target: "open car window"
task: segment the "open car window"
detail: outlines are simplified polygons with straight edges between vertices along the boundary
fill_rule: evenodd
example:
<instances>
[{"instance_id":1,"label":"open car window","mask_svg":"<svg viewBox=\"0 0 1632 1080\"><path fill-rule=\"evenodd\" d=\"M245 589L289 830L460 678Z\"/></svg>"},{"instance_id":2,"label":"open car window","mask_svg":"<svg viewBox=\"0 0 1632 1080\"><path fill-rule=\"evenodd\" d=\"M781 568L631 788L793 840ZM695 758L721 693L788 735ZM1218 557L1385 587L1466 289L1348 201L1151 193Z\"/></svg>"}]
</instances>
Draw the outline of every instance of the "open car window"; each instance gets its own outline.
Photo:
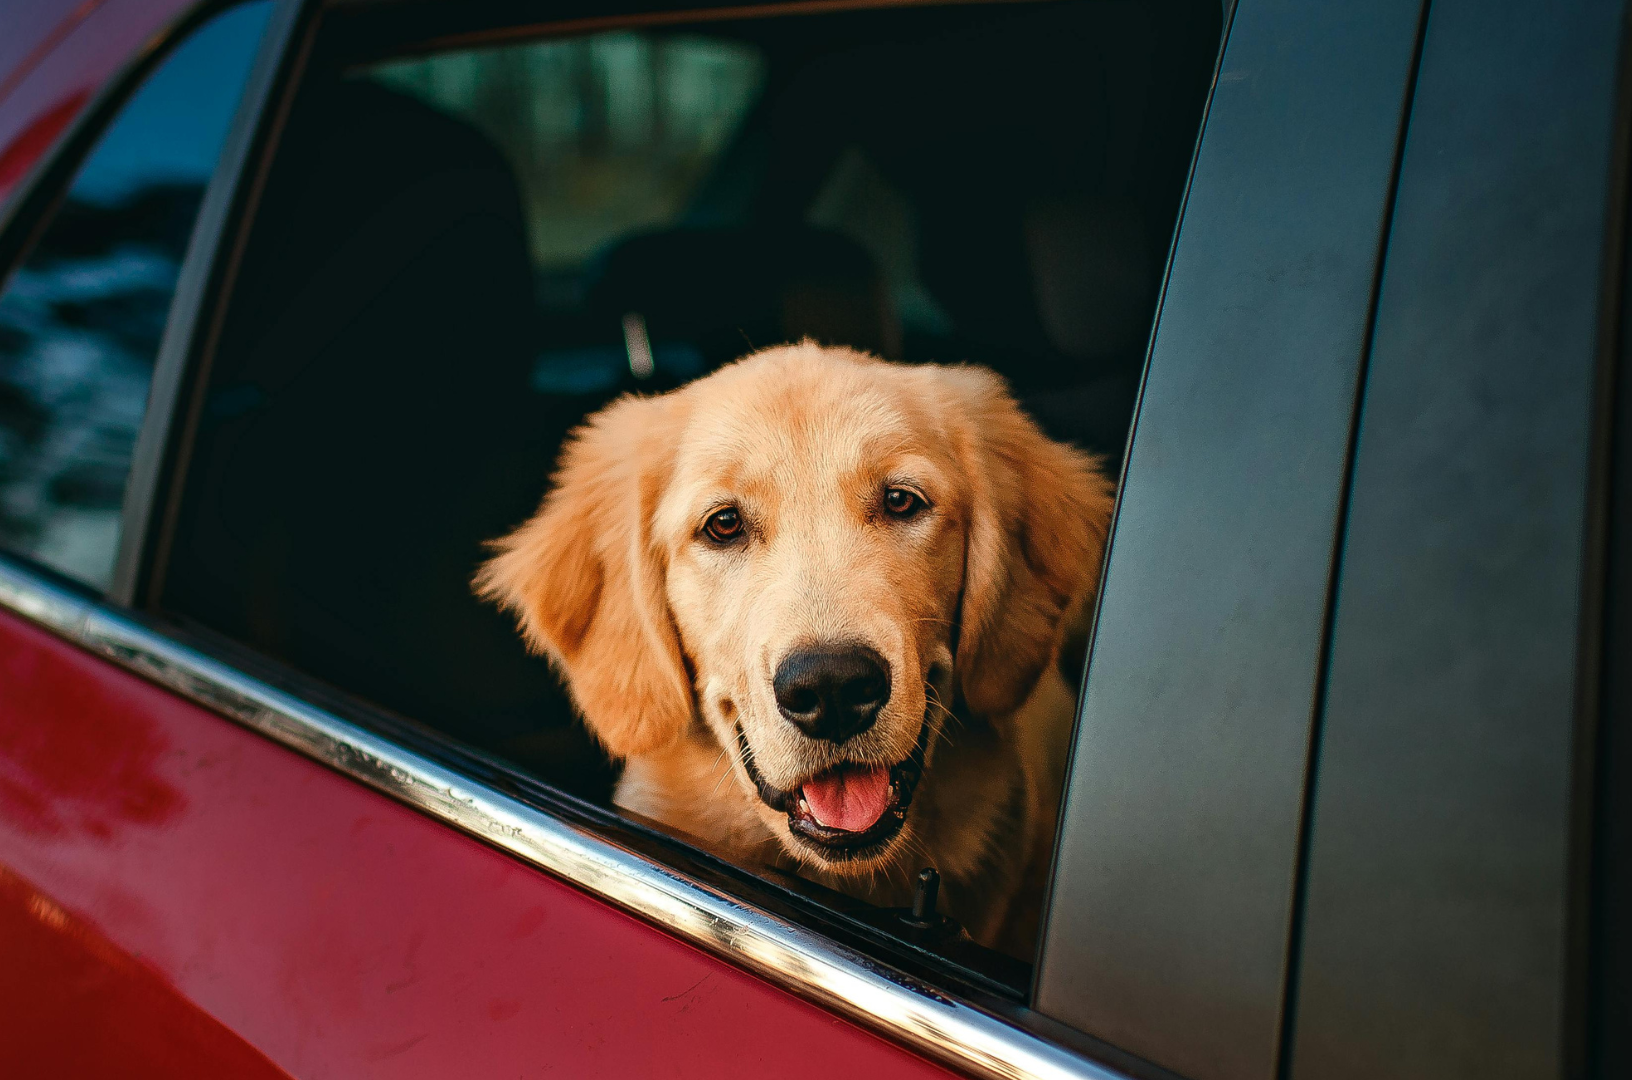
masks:
<instances>
[{"instance_id":1,"label":"open car window","mask_svg":"<svg viewBox=\"0 0 1632 1080\"><path fill-rule=\"evenodd\" d=\"M536 38L485 25L482 41L439 44L462 31L355 9L322 25L266 173L209 368L154 599L163 612L324 683L353 707L466 750L522 781L609 811L630 765L587 730L559 671L528 647L513 618L471 587L493 541L528 521L551 484L568 433L621 397L685 388L755 349L806 340L908 364L978 365L997 374L1041 436L1113 479L1127 438L1156 298L1220 37L1218 5L1177 1L1154 5L1110 1L889 8ZM879 930L944 958L982 987L1016 999L1027 993L1037 914L1014 936L912 935L899 919L916 883L866 902L791 858L748 859L714 842L704 820L626 808L618 820L687 842L875 937ZM1085 642L1078 633L1050 655L1068 725ZM1083 549L1074 571L1097 581L1097 554ZM1052 835L1052 804L1039 810L1037 833ZM1064 755L1039 767L1060 783Z\"/></svg>"}]
</instances>

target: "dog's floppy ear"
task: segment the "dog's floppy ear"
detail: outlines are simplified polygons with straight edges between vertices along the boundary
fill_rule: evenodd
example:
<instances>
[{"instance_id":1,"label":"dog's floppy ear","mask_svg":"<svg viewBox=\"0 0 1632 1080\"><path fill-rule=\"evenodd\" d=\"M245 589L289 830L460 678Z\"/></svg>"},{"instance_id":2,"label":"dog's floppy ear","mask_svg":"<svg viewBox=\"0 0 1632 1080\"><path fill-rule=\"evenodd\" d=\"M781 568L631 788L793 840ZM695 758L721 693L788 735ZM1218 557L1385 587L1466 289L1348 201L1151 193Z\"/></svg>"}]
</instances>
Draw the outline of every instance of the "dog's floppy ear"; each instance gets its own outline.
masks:
<instances>
[{"instance_id":1,"label":"dog's floppy ear","mask_svg":"<svg viewBox=\"0 0 1632 1080\"><path fill-rule=\"evenodd\" d=\"M677 738L692 718L692 692L665 594L666 555L653 540L650 521L672 466L673 399L626 398L601 411L568 438L552 488L532 519L491 546L499 553L481 567L475 581L477 593L514 613L529 646L554 660L588 726L614 756L625 758L656 750Z\"/></svg>"},{"instance_id":2,"label":"dog's floppy ear","mask_svg":"<svg viewBox=\"0 0 1632 1080\"><path fill-rule=\"evenodd\" d=\"M1047 665L1056 661L1064 639L1090 616L1114 501L1113 486L1093 456L1048 438L1020 408L999 378L979 368L942 368L944 384L954 397L949 409L970 483L964 581L955 664L964 700L975 714L998 718L1019 708Z\"/></svg>"}]
</instances>

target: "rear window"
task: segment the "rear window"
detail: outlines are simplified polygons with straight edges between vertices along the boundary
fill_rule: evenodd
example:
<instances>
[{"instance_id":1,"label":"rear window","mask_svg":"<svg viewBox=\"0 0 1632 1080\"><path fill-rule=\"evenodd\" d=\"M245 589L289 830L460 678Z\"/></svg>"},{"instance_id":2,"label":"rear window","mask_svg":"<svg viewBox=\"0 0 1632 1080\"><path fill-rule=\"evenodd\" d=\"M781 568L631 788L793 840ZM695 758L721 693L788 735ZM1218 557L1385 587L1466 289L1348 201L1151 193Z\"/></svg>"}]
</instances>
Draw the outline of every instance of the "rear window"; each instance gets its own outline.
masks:
<instances>
[{"instance_id":1,"label":"rear window","mask_svg":"<svg viewBox=\"0 0 1632 1080\"><path fill-rule=\"evenodd\" d=\"M1113 477L1127 435L1158 290L1221 28L1216 2L1040 3L899 8L711 22L528 40L485 29L492 43L445 48L422 26L354 10L318 45L272 162L212 364L160 602L162 607L569 795L608 807L624 765L585 731L556 671L526 649L513 620L471 592L490 542L528 520L547 488L568 432L621 395L677 389L758 348L807 339L906 363L978 364L999 373L1048 437L1098 455ZM1005 992L1023 995L1031 949L1023 934L999 950L943 945ZM773 860L751 870L794 883L797 864ZM1068 681L1081 676L1081 638L1059 660ZM808 887L864 922L866 906Z\"/></svg>"}]
</instances>

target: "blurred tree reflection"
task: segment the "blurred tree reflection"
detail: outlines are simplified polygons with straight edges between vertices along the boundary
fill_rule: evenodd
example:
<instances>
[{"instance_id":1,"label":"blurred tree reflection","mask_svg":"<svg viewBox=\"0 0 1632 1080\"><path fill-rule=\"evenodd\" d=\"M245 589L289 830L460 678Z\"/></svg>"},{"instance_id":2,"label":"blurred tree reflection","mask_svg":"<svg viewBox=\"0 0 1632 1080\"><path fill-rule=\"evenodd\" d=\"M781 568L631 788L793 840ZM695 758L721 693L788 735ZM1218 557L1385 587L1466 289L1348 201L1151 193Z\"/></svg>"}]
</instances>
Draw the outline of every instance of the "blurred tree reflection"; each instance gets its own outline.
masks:
<instances>
[{"instance_id":1,"label":"blurred tree reflection","mask_svg":"<svg viewBox=\"0 0 1632 1080\"><path fill-rule=\"evenodd\" d=\"M450 54L379 66L369 76L474 124L498 144L515 168L528 205L531 249L535 263L546 272L579 266L601 246L619 236L673 222L745 118L762 88L765 64L758 51L744 44L688 35L656 36L629 32Z\"/></svg>"}]
</instances>

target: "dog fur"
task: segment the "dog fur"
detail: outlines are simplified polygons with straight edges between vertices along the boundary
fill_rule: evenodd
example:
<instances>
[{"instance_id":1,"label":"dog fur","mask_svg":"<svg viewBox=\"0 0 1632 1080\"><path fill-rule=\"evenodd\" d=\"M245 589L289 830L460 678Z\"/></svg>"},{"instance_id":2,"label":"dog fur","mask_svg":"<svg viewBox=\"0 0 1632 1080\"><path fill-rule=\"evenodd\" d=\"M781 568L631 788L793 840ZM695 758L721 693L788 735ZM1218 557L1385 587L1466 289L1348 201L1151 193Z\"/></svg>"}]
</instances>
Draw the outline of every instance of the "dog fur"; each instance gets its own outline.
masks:
<instances>
[{"instance_id":1,"label":"dog fur","mask_svg":"<svg viewBox=\"0 0 1632 1080\"><path fill-rule=\"evenodd\" d=\"M551 490L532 519L500 541L477 577L477 591L513 612L529 645L554 661L588 727L623 767L616 803L693 836L732 859L781 867L883 906L909 904L915 870L931 864L942 873L944 906L980 943L1029 957L1051 855L1076 695L1060 673L1061 648L1089 619L1113 502L1112 486L1093 457L1045 437L994 374L982 368L891 364L853 351L804 343L760 351L666 395L622 398L593 416L568 440ZM923 764L899 834L865 858L833 858L790 832L790 816L762 800L756 778L787 791L844 762L891 766L915 754ZM861 642L888 660L891 690L872 727L839 743L810 738L779 714L771 675L790 650L821 642ZM721 506L739 511L742 537L722 546L704 528ZM906 520L885 513L881 500L891 487L909 490L924 505Z\"/></svg>"}]
</instances>

